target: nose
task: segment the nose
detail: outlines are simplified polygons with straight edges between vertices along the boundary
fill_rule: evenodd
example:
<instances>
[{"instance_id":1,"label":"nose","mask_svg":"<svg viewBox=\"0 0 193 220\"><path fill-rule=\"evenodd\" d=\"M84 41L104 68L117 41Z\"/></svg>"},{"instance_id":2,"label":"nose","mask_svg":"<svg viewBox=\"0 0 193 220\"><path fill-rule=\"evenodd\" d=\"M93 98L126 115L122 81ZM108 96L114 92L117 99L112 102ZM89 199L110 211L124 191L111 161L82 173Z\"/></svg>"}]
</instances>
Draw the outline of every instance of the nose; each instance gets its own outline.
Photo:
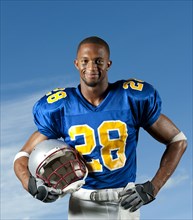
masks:
<instances>
[{"instance_id":1,"label":"nose","mask_svg":"<svg viewBox=\"0 0 193 220\"><path fill-rule=\"evenodd\" d=\"M87 69L92 70L96 69L97 67L97 63L96 65L95 61L92 61L92 60L88 62L87 65Z\"/></svg>"}]
</instances>

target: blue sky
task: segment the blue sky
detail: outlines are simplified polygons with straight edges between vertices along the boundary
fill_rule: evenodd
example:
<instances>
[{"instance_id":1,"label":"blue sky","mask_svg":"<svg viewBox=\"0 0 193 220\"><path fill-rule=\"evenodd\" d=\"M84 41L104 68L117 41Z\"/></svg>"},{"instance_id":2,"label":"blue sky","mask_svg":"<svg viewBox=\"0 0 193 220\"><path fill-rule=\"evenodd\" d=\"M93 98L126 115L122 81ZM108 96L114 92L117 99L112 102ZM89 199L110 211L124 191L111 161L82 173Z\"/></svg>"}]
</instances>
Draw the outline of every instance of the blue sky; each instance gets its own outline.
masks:
<instances>
[{"instance_id":1,"label":"blue sky","mask_svg":"<svg viewBox=\"0 0 193 220\"><path fill-rule=\"evenodd\" d=\"M28 220L53 219L67 219L68 196L52 204L44 204L32 198L22 187L13 172L12 163L15 154L23 145L30 135L36 128L33 122L32 113L33 104L43 95L54 88L61 87L76 86L79 82L79 75L73 64L75 58L77 45L83 38L94 35L104 38L110 45L113 64L109 73L109 81L113 82L120 79L126 79L133 77L149 82L159 91L163 101L163 112L187 135L189 146L176 171L158 195L155 201L141 209L141 219L147 220L168 220L172 219L179 220L188 220L192 219L192 111L192 1L177 1L173 0L153 1L39 1L1 1L1 6L1 219L5 220L12 219ZM143 182L152 178L159 166L160 159L165 147L151 138L145 131L141 130L138 148L138 163L137 182Z\"/></svg>"}]
</instances>

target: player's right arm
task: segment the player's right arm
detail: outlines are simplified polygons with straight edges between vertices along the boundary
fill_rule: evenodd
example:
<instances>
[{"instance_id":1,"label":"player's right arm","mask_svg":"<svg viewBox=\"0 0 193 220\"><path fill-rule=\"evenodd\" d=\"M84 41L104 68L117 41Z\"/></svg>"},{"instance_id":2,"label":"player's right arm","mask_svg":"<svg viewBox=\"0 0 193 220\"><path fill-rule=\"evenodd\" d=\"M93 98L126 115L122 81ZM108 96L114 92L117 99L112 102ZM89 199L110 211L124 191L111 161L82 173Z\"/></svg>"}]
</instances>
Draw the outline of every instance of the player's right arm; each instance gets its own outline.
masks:
<instances>
[{"instance_id":1,"label":"player's right arm","mask_svg":"<svg viewBox=\"0 0 193 220\"><path fill-rule=\"evenodd\" d=\"M15 160L14 165L14 170L16 175L21 182L23 186L23 188L27 190L28 192L28 185L30 174L28 168L28 157L24 156L22 156ZM20 151L21 153L22 151L28 153L30 156L30 154L35 146L39 143L43 141L49 139L44 135L39 132L39 131L35 131L30 137Z\"/></svg>"},{"instance_id":2,"label":"player's right arm","mask_svg":"<svg viewBox=\"0 0 193 220\"><path fill-rule=\"evenodd\" d=\"M24 188L25 189L32 194L28 189L31 182L30 173L28 169L28 158L35 146L41 142L48 139L57 139L61 137L60 130L60 121L55 118L59 114L61 102L60 101L61 99L66 97L66 93L65 93L63 88L58 88L50 92L44 96L39 100L36 102L33 108L34 121L37 126L38 130L33 133L29 138L18 154L16 156L14 162L14 170L16 175L21 182Z\"/></svg>"}]
</instances>

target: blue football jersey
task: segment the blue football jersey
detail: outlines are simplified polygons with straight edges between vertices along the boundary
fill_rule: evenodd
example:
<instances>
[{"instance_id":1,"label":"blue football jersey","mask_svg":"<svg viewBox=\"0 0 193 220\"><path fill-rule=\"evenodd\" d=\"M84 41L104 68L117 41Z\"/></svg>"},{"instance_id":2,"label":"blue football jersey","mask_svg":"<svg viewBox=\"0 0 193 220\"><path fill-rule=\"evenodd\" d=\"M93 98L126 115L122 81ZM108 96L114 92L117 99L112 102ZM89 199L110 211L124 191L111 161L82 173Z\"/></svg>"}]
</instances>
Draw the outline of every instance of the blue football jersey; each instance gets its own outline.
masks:
<instances>
[{"instance_id":1,"label":"blue football jersey","mask_svg":"<svg viewBox=\"0 0 193 220\"><path fill-rule=\"evenodd\" d=\"M152 125L159 117L161 110L161 100L157 91L149 84L139 80L132 79L128 80L121 80L109 85L109 91L105 98L98 106L94 106L87 101L82 95L79 88L58 88L47 94L36 103L33 109L34 119L39 131L50 139L63 138L66 143L75 148L84 158L87 163L89 173L86 179L86 183L83 187L89 189L118 188L126 186L128 182L135 182L136 176L136 150L138 139L139 128L142 127L145 129Z\"/></svg>"}]
</instances>

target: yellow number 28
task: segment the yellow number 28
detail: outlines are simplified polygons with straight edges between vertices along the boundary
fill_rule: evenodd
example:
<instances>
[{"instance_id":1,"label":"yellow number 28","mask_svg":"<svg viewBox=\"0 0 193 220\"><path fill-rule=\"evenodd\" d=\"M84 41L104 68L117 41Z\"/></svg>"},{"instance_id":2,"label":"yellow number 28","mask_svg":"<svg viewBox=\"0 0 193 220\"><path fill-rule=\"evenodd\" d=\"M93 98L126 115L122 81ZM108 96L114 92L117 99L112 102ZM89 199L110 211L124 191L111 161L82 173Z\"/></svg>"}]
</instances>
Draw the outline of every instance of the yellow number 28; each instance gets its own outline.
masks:
<instances>
[{"instance_id":1,"label":"yellow number 28","mask_svg":"<svg viewBox=\"0 0 193 220\"><path fill-rule=\"evenodd\" d=\"M128 135L127 131L127 127L125 123L121 121L117 120L113 121L104 121L98 128L97 133L98 131L99 142L102 147L100 153L101 158L103 162L104 166L110 170L115 170L120 168L124 166L126 161L125 150L126 140ZM83 135L84 139L84 144L75 146L78 151L83 155L88 155L92 153L95 149L96 147L95 134L93 129L89 126L85 124L83 125L77 125L70 127L69 132L69 133L71 140L76 140L77 135L78 136ZM88 167L90 172L99 172L103 171L102 165L100 162L99 158L94 158L90 161L92 162L87 162ZM118 133L118 137L114 138L115 139L110 138L110 133L111 131L115 131ZM113 151L116 152L116 156L117 157L113 158L113 154L112 156Z\"/></svg>"}]
</instances>

